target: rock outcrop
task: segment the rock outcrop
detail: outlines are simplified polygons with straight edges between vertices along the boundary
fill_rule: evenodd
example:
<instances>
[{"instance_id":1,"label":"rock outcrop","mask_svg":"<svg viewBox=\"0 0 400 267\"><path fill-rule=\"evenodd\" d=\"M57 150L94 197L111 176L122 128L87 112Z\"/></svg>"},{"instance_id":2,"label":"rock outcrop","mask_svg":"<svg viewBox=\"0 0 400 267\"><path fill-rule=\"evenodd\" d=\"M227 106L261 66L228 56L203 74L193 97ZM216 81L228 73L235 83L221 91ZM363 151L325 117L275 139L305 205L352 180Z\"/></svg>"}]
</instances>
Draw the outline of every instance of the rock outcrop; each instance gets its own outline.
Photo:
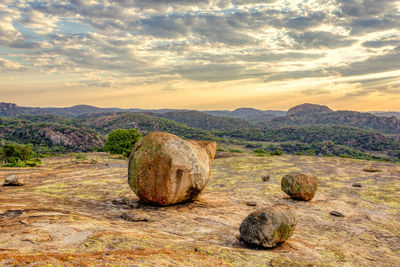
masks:
<instances>
[{"instance_id":1,"label":"rock outcrop","mask_svg":"<svg viewBox=\"0 0 400 267\"><path fill-rule=\"evenodd\" d=\"M247 216L241 224L239 229L240 233L240 240L248 244L267 248L271 248L287 240L293 233L297 223L297 216L295 210L290 206L283 204L279 204L271 207L262 209L254 212Z\"/></svg>"},{"instance_id":2,"label":"rock outcrop","mask_svg":"<svg viewBox=\"0 0 400 267\"><path fill-rule=\"evenodd\" d=\"M16 175L12 175L8 176L5 180L3 184L3 186L20 186L24 185L24 183L23 179Z\"/></svg>"},{"instance_id":3,"label":"rock outcrop","mask_svg":"<svg viewBox=\"0 0 400 267\"><path fill-rule=\"evenodd\" d=\"M311 200L314 196L318 188L318 179L314 175L305 173L295 173L289 174L284 176L281 181L281 189L286 193L293 199L302 200Z\"/></svg>"},{"instance_id":4,"label":"rock outcrop","mask_svg":"<svg viewBox=\"0 0 400 267\"><path fill-rule=\"evenodd\" d=\"M211 164L215 156L217 145L215 142L203 141L187 141L172 134L159 132L154 132L149 134L137 142L132 152L129 160L128 183L141 200L154 205L168 205L196 199L208 183L210 174Z\"/></svg>"}]
</instances>

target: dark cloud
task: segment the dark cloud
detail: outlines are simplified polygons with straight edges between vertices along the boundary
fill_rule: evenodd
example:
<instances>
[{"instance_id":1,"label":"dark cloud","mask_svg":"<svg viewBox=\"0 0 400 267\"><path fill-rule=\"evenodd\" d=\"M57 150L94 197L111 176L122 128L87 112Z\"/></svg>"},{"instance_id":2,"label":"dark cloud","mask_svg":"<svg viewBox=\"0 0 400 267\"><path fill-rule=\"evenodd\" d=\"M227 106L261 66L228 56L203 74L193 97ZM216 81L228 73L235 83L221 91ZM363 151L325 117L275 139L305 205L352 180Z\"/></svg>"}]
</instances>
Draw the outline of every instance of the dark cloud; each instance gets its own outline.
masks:
<instances>
[{"instance_id":1,"label":"dark cloud","mask_svg":"<svg viewBox=\"0 0 400 267\"><path fill-rule=\"evenodd\" d=\"M352 20L349 24L352 30L352 34L359 35L359 34L373 32L386 30L393 29L400 29L400 15L391 14L383 17L376 18L362 19L356 19Z\"/></svg>"},{"instance_id":2,"label":"dark cloud","mask_svg":"<svg viewBox=\"0 0 400 267\"><path fill-rule=\"evenodd\" d=\"M314 48L318 49L325 48L336 48L341 47L348 46L354 43L355 41L345 36L340 35L336 35L330 32L319 31L311 32L310 31L301 33L290 32L289 35L292 39L293 38L296 43L296 48L303 49L310 49Z\"/></svg>"},{"instance_id":3,"label":"dark cloud","mask_svg":"<svg viewBox=\"0 0 400 267\"><path fill-rule=\"evenodd\" d=\"M377 31L381 31L387 29L399 29L400 25L400 13L398 7L399 1L393 0L382 0L378 1L372 0L336 0L340 11L336 14L341 18L343 26L351 27L352 34L359 35L359 34Z\"/></svg>"},{"instance_id":4,"label":"dark cloud","mask_svg":"<svg viewBox=\"0 0 400 267\"><path fill-rule=\"evenodd\" d=\"M176 72L185 78L198 81L218 82L223 81L237 80L242 79L259 77L268 74L265 70L247 68L240 64L226 63L228 64L195 64L188 66L181 66L181 68L177 69Z\"/></svg>"},{"instance_id":5,"label":"dark cloud","mask_svg":"<svg viewBox=\"0 0 400 267\"><path fill-rule=\"evenodd\" d=\"M389 46L399 46L400 44L400 36L391 36L393 37L388 37L377 40L373 40L364 42L363 45L364 46L370 48L379 48Z\"/></svg>"},{"instance_id":6,"label":"dark cloud","mask_svg":"<svg viewBox=\"0 0 400 267\"><path fill-rule=\"evenodd\" d=\"M273 81L288 80L307 78L317 78L322 77L337 76L340 74L339 73L333 70L320 69L310 70L302 70L300 69L296 71L290 71L275 73L268 76L264 81L267 82Z\"/></svg>"},{"instance_id":7,"label":"dark cloud","mask_svg":"<svg viewBox=\"0 0 400 267\"><path fill-rule=\"evenodd\" d=\"M371 57L364 61L351 63L348 67L340 68L332 68L339 72L343 76L363 75L389 71L400 70L400 45L388 53L384 55Z\"/></svg>"},{"instance_id":8,"label":"dark cloud","mask_svg":"<svg viewBox=\"0 0 400 267\"><path fill-rule=\"evenodd\" d=\"M375 16L379 16L393 12L397 7L398 1L394 0L378 0L380 1L372 0L337 0L341 12L341 16L345 17L349 16L350 17L362 18Z\"/></svg>"},{"instance_id":9,"label":"dark cloud","mask_svg":"<svg viewBox=\"0 0 400 267\"><path fill-rule=\"evenodd\" d=\"M314 27L322 24L326 18L326 14L322 12L311 12L306 15L308 16L287 17L286 20L280 21L275 20L275 25L278 26L278 25L287 27L288 28L302 30Z\"/></svg>"}]
</instances>

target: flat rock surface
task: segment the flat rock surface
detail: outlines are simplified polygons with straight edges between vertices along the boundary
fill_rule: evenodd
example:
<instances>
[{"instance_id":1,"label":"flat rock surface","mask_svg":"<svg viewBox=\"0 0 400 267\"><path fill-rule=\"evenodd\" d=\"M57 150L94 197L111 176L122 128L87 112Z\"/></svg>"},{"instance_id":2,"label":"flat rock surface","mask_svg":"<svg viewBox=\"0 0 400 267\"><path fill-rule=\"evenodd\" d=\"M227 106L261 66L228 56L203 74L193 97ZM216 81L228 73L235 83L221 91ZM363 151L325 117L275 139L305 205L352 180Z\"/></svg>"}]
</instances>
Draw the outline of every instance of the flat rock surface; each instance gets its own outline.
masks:
<instances>
[{"instance_id":1,"label":"flat rock surface","mask_svg":"<svg viewBox=\"0 0 400 267\"><path fill-rule=\"evenodd\" d=\"M247 155L217 159L213 162L210 184L196 202L163 207L154 207L139 203L137 198L127 184L127 161L112 158L102 153L87 154L85 160L78 160L73 156L45 158L41 167L31 168L0 168L0 182L13 173L18 175L26 181L25 187L4 187L0 192L0 266L35 266L39 265L68 266L150 266L279 266L312 264L316 266L397 266L400 260L400 164L395 164L327 157L286 156L262 157ZM295 208L298 216L298 222L294 234L286 242L274 249L262 250L247 247L237 240L240 223L250 213L260 208L278 203L286 204ZM280 188L281 176L293 172L310 172L319 178L319 188L313 200L306 202L291 200ZM151 221L126 221L120 215L131 212L151 216ZM129 204L114 204L113 199L124 198L129 199ZM362 170L370 165L382 171L371 173ZM267 183L259 177L266 173L272 177ZM338 211L346 217L331 216L330 211ZM256 202L257 206L247 206L246 202ZM361 183L361 188L352 187L353 183Z\"/></svg>"}]
</instances>

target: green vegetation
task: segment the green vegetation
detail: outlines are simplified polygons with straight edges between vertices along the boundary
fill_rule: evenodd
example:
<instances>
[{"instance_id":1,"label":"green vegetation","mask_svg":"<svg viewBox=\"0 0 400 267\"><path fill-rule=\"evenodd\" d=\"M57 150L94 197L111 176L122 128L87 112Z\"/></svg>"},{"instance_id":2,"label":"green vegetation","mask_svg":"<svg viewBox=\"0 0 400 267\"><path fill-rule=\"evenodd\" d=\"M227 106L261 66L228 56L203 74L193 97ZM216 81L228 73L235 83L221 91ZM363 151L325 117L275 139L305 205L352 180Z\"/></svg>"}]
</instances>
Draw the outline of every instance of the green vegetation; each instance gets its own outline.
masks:
<instances>
[{"instance_id":1,"label":"green vegetation","mask_svg":"<svg viewBox=\"0 0 400 267\"><path fill-rule=\"evenodd\" d=\"M251 128L256 127L256 125L243 119L214 116L207 114L203 112L192 110L187 111L173 111L161 114L153 114L158 116L181 123L188 125L188 126L204 130L227 130L235 128Z\"/></svg>"},{"instance_id":2,"label":"green vegetation","mask_svg":"<svg viewBox=\"0 0 400 267\"><path fill-rule=\"evenodd\" d=\"M124 113L98 114L81 118L82 122L85 126L93 129L102 134L107 134L116 129L125 129L136 128L144 135L150 132L157 131L168 132L174 134L183 138L199 140L215 140L215 136L207 131L187 126L187 125L163 118L155 117L141 113L128 112L130 113Z\"/></svg>"},{"instance_id":3,"label":"green vegetation","mask_svg":"<svg viewBox=\"0 0 400 267\"><path fill-rule=\"evenodd\" d=\"M309 104L303 104L305 105L300 105L289 110L286 116L279 117L265 123L263 124L270 127L295 126L307 126L316 125L325 126L334 125L339 126L346 125L368 130L373 130L388 134L399 134L400 130L400 120L393 117L378 117L369 113L350 111L333 111L328 108L329 107Z\"/></svg>"},{"instance_id":4,"label":"green vegetation","mask_svg":"<svg viewBox=\"0 0 400 267\"><path fill-rule=\"evenodd\" d=\"M237 129L229 131L213 131L214 134L225 139L230 138L242 140L244 145L247 141L259 141L272 143L255 150L255 154L263 154L262 150L266 154L278 149L285 153L303 155L317 155L336 156L366 159L371 159L394 160L394 156L400 159L397 152L400 148L400 143L393 138L374 131L345 126L306 126L302 127L288 127L260 129L255 128L251 129ZM379 152L388 155L387 157L373 155L374 152ZM250 143L250 147L255 146ZM248 142L246 147L249 147Z\"/></svg>"},{"instance_id":5,"label":"green vegetation","mask_svg":"<svg viewBox=\"0 0 400 267\"><path fill-rule=\"evenodd\" d=\"M129 112L113 112L84 115L72 118L50 115L41 115L37 116L25 115L18 117L0 118L0 143L10 143L29 144L34 152L44 155L52 155L72 152L107 151L111 152L111 148L104 144L107 135L118 129L123 129L127 130L135 128L144 135L150 132L157 131L169 132L186 139L205 140L214 140L221 146L217 151L244 152L253 152L260 156L271 156L284 154L292 154L310 156L333 156L374 160L398 161L400 157L400 144L398 135L386 135L374 130L368 130L347 126L329 125L287 126L283 127L278 125L266 128L261 124L249 123L239 119L215 117L196 111L172 111L164 114ZM123 153L127 156L129 148L111 153ZM185 122L186 124L175 121Z\"/></svg>"},{"instance_id":6,"label":"green vegetation","mask_svg":"<svg viewBox=\"0 0 400 267\"><path fill-rule=\"evenodd\" d=\"M79 154L75 156L75 159L80 160L85 160L86 158L86 156L81 154Z\"/></svg>"},{"instance_id":7,"label":"green vegetation","mask_svg":"<svg viewBox=\"0 0 400 267\"><path fill-rule=\"evenodd\" d=\"M135 144L142 136L142 134L136 129L116 129L109 134L106 142L103 148L105 152L106 151L112 154L121 154L127 157L129 155L133 148Z\"/></svg>"},{"instance_id":8,"label":"green vegetation","mask_svg":"<svg viewBox=\"0 0 400 267\"><path fill-rule=\"evenodd\" d=\"M0 118L0 139L3 139L10 143L30 144L35 152L45 154L56 154L68 152L84 152L97 150L103 146L103 138L94 130L80 125L79 122L57 116L47 116L32 116L5 118Z\"/></svg>"},{"instance_id":9,"label":"green vegetation","mask_svg":"<svg viewBox=\"0 0 400 267\"><path fill-rule=\"evenodd\" d=\"M39 156L34 153L29 145L11 144L6 144L0 148L0 160L3 164L2 167L32 167L36 166L41 163Z\"/></svg>"},{"instance_id":10,"label":"green vegetation","mask_svg":"<svg viewBox=\"0 0 400 267\"><path fill-rule=\"evenodd\" d=\"M254 150L254 153L259 156L278 156L283 155L283 154L282 150L276 149L274 151L268 152L262 149L258 149Z\"/></svg>"}]
</instances>

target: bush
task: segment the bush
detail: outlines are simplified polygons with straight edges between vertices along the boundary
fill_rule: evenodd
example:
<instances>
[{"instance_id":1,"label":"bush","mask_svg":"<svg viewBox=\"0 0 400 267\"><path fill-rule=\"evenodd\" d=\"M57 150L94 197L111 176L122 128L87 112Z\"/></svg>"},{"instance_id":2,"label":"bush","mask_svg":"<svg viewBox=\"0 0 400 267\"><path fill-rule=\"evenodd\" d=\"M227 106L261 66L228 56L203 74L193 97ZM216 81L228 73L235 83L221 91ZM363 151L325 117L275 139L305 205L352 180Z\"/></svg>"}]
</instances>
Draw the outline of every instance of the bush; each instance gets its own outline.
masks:
<instances>
[{"instance_id":1,"label":"bush","mask_svg":"<svg viewBox=\"0 0 400 267\"><path fill-rule=\"evenodd\" d=\"M3 167L34 167L41 163L39 156L34 153L29 145L9 144L5 144L2 148L0 152L0 161L4 163Z\"/></svg>"},{"instance_id":2,"label":"bush","mask_svg":"<svg viewBox=\"0 0 400 267\"><path fill-rule=\"evenodd\" d=\"M107 140L103 148L105 152L106 151L111 153L109 154L121 154L125 156L125 157L129 156L129 155L135 144L142 136L142 134L136 129L119 129L112 131L107 138Z\"/></svg>"},{"instance_id":3,"label":"bush","mask_svg":"<svg viewBox=\"0 0 400 267\"><path fill-rule=\"evenodd\" d=\"M236 153L242 153L244 152L238 149L230 149L229 152Z\"/></svg>"},{"instance_id":4,"label":"bush","mask_svg":"<svg viewBox=\"0 0 400 267\"><path fill-rule=\"evenodd\" d=\"M255 151L254 149L254 153L258 156L265 156L268 154L262 149L256 149Z\"/></svg>"},{"instance_id":5,"label":"bush","mask_svg":"<svg viewBox=\"0 0 400 267\"><path fill-rule=\"evenodd\" d=\"M272 156L278 156L283 155L283 152L280 150L275 150L269 154Z\"/></svg>"},{"instance_id":6,"label":"bush","mask_svg":"<svg viewBox=\"0 0 400 267\"><path fill-rule=\"evenodd\" d=\"M75 159L80 160L85 160L86 158L86 156L81 154L79 154L75 156Z\"/></svg>"},{"instance_id":7,"label":"bush","mask_svg":"<svg viewBox=\"0 0 400 267\"><path fill-rule=\"evenodd\" d=\"M26 145L12 144L5 144L1 151L1 156L0 156L2 160L8 163L11 162L15 162L17 158L18 159L22 161L26 161L32 158L34 154L30 146Z\"/></svg>"}]
</instances>

